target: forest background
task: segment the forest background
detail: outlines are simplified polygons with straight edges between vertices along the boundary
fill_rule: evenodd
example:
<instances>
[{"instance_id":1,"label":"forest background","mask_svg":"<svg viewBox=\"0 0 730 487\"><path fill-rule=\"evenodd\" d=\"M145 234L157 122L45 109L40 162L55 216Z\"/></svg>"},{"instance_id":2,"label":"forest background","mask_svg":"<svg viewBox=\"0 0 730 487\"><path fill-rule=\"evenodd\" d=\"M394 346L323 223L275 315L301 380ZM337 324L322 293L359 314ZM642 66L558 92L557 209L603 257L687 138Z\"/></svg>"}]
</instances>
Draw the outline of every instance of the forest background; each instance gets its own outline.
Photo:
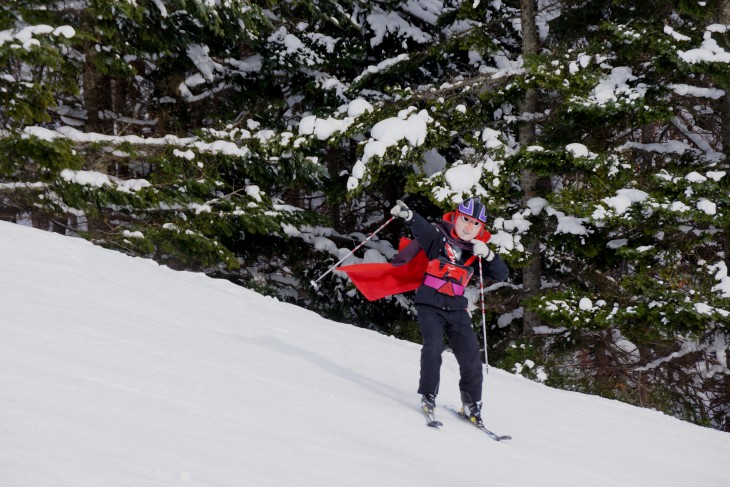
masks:
<instances>
[{"instance_id":1,"label":"forest background","mask_svg":"<svg viewBox=\"0 0 730 487\"><path fill-rule=\"evenodd\" d=\"M315 288L310 284L386 221L397 198L434 221L466 197L479 196L490 209L491 245L512 268L508 283L487 283L488 362L555 387L595 394L662 411L693 422L730 432L730 371L726 362L730 339L730 231L728 157L730 145L730 0L702 1L444 0L371 1L121 0L5 0L0 7L0 219L87 239L109 248L232 281L340 320L418 342L419 336L410 294L368 303L341 274L331 273ZM393 222L346 262L377 262L391 259L406 228ZM470 290L474 326L482 328L478 290Z\"/></svg>"}]
</instances>

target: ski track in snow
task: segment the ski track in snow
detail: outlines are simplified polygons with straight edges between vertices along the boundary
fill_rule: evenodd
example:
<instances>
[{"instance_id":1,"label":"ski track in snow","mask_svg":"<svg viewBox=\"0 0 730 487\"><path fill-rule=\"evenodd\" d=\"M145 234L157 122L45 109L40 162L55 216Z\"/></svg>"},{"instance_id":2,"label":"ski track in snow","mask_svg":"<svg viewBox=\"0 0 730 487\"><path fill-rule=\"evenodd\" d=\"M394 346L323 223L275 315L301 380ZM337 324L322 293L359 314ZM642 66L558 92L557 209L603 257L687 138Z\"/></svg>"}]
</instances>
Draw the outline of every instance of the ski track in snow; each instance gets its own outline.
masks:
<instances>
[{"instance_id":1,"label":"ski track in snow","mask_svg":"<svg viewBox=\"0 0 730 487\"><path fill-rule=\"evenodd\" d=\"M625 487L727 487L730 483L730 435L683 422L652 411L581 394L555 390L493 368L485 377L485 424L496 433L513 435L512 441L498 444L441 408L436 411L445 426L440 430L426 427L416 392L420 346L347 325L328 321L311 312L199 274L173 271L148 260L128 257L81 241L0 221L0 483L3 487L222 486L443 486L447 485ZM458 406L458 367L451 353L444 354L440 405Z\"/></svg>"}]
</instances>

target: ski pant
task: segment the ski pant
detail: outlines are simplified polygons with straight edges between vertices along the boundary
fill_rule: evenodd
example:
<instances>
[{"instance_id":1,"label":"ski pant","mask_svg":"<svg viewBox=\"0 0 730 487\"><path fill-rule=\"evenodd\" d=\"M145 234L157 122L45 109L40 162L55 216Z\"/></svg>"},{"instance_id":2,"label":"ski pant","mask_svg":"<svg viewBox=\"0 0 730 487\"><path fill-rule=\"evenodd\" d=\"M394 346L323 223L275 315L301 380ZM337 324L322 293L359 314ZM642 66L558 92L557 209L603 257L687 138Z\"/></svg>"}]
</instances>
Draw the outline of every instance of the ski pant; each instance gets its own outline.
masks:
<instances>
[{"instance_id":1,"label":"ski pant","mask_svg":"<svg viewBox=\"0 0 730 487\"><path fill-rule=\"evenodd\" d=\"M466 310L455 310L447 311L427 305L417 305L417 318L423 341L421 352L419 394L437 394L439 389L441 364L445 333L459 365L460 375L459 387L463 398L470 398L472 403L481 401L483 376L480 352L478 340L472 326L470 318Z\"/></svg>"}]
</instances>

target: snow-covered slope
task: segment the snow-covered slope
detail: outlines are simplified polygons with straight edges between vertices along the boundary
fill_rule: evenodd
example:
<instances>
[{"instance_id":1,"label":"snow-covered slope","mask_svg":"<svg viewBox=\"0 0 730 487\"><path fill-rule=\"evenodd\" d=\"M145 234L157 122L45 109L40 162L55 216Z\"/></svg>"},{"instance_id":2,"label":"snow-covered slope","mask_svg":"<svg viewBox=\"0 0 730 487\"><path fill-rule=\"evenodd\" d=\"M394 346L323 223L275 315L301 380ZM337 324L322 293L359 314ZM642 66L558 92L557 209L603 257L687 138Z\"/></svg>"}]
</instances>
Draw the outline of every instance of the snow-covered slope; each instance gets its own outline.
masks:
<instances>
[{"instance_id":1,"label":"snow-covered slope","mask_svg":"<svg viewBox=\"0 0 730 487\"><path fill-rule=\"evenodd\" d=\"M5 487L222 486L450 486L670 486L727 487L730 483L730 435L685 423L658 413L584 395L555 390L492 368L485 380L485 418L492 430L513 435L511 443L497 443L442 410L443 430L427 428L417 406L419 346L325 319L305 310L202 275L172 271L150 261L124 256L81 241L0 221L0 485ZM458 404L458 369L453 356L445 353L440 404Z\"/></svg>"}]
</instances>

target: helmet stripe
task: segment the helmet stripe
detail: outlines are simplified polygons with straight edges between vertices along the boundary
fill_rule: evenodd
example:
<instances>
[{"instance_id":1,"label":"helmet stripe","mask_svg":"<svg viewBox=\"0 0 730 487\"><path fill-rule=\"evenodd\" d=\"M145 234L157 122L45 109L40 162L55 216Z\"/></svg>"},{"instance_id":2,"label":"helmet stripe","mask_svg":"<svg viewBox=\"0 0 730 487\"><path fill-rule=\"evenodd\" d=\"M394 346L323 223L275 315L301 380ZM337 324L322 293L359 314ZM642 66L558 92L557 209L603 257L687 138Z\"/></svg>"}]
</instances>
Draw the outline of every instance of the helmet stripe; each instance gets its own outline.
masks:
<instances>
[{"instance_id":1,"label":"helmet stripe","mask_svg":"<svg viewBox=\"0 0 730 487\"><path fill-rule=\"evenodd\" d=\"M481 201L476 198L471 198L461 203L460 203L457 211L462 214L470 217L475 218L486 224L487 222L487 210L486 206L481 203Z\"/></svg>"},{"instance_id":2,"label":"helmet stripe","mask_svg":"<svg viewBox=\"0 0 730 487\"><path fill-rule=\"evenodd\" d=\"M463 214L473 217L474 215L474 200L472 199L467 200L467 201L460 203L458 211Z\"/></svg>"},{"instance_id":3,"label":"helmet stripe","mask_svg":"<svg viewBox=\"0 0 730 487\"><path fill-rule=\"evenodd\" d=\"M479 213L478 219L484 223L486 224L487 222L487 216L486 207L483 205L479 205L481 206L481 210Z\"/></svg>"}]
</instances>

